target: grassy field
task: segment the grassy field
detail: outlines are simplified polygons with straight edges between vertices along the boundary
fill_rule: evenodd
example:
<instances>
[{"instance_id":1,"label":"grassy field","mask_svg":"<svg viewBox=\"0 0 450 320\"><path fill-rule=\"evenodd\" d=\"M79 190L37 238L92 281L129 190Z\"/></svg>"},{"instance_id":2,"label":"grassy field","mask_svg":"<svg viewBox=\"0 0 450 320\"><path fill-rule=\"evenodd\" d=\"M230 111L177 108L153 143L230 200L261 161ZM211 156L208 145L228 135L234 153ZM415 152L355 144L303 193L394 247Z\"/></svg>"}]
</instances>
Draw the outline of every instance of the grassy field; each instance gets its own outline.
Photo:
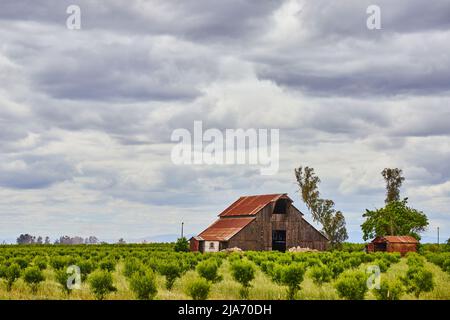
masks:
<instances>
[{"instance_id":1,"label":"grassy field","mask_svg":"<svg viewBox=\"0 0 450 320\"><path fill-rule=\"evenodd\" d=\"M232 276L231 265L234 261L242 259L253 261L256 272L249 291L249 299L286 299L286 286L274 281L268 273L261 270L261 261L274 261L281 265L289 265L291 261L301 263L305 268L306 272L296 299L309 300L324 299L328 300L341 299L335 287L337 279L318 285L314 283L310 273L308 263L326 257L339 256L342 261L356 257L365 257L359 253L355 255L349 254L342 256L332 253L295 253L249 253L242 256L237 254L227 255L221 253L217 254L200 255L191 253L175 254L170 247L159 250L149 250L145 247L139 246L121 246L120 250L112 246L92 248L79 248L88 251L79 252L75 249L58 248L55 253L51 246L44 250L34 250L9 246L0 250L0 263L4 268L18 257L24 260L28 259L28 267L32 266L37 257L47 254L48 265L42 271L45 280L39 283L37 290L34 294L22 275L13 284L11 290L7 292L6 278L0 279L0 299L95 299L88 281L83 281L80 289L71 291L70 295L64 293L61 286L55 279L56 272L51 262L54 257L73 257L77 254L84 259L95 259L109 259L111 249L115 252L115 265L112 271L113 283L117 291L107 295L105 299L136 299L135 295L130 288L129 280L124 274L125 262L142 254L143 264L153 265L155 255L161 263L165 263L161 257L168 259L177 259L181 265L185 259L193 259L197 262L206 259L220 259L220 266L217 272L224 278L220 281L211 285L208 299L240 299L239 291L241 286ZM166 278L155 269L154 275L157 289L156 299L168 300L173 299L191 299L187 293L187 285L200 277L194 266L186 269L181 276L175 280L173 287L169 290L165 287ZM423 268L432 272L434 287L432 291L422 293L419 299L450 299L450 273L444 271L438 266L425 260ZM395 280L405 276L408 269L407 258L402 258L391 264L385 273L380 274L382 280ZM373 261L366 262L362 261L351 269L365 272L368 266L377 263ZM417 299L413 294L404 292L400 298L406 300ZM365 299L375 299L374 294L370 290L365 294Z\"/></svg>"}]
</instances>

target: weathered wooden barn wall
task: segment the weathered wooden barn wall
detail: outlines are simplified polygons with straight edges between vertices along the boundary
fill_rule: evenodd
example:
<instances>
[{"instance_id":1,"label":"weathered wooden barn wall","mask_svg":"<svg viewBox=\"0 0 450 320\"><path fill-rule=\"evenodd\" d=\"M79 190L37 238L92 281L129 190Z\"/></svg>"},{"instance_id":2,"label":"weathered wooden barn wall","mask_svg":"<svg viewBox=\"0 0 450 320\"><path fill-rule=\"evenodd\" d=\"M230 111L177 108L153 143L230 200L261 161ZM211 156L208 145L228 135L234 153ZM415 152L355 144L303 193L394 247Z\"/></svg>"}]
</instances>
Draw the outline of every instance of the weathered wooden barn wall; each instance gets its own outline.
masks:
<instances>
[{"instance_id":1,"label":"weathered wooden barn wall","mask_svg":"<svg viewBox=\"0 0 450 320\"><path fill-rule=\"evenodd\" d=\"M402 256L406 255L407 252L416 252L417 250L417 245L412 243L411 244L407 243L388 243L387 246L387 252L400 252Z\"/></svg>"},{"instance_id":2,"label":"weathered wooden barn wall","mask_svg":"<svg viewBox=\"0 0 450 320\"><path fill-rule=\"evenodd\" d=\"M272 242L272 236L271 221L270 217L273 210L273 205L269 205L264 208L256 215L256 219L239 232L228 241L228 248L236 247L240 248L244 250L254 250L258 251L263 250L271 250Z\"/></svg>"},{"instance_id":3,"label":"weathered wooden barn wall","mask_svg":"<svg viewBox=\"0 0 450 320\"><path fill-rule=\"evenodd\" d=\"M370 243L365 247L368 252L386 251L387 252L399 252L403 256L409 252L417 252L417 247L419 243L416 239L410 236L378 236Z\"/></svg>"},{"instance_id":4,"label":"weathered wooden barn wall","mask_svg":"<svg viewBox=\"0 0 450 320\"><path fill-rule=\"evenodd\" d=\"M272 228L275 230L286 230L286 245L287 249L299 246L305 248L307 247L313 249L322 250L326 250L328 246L328 240L305 220L303 218L299 210L294 207L295 206L289 205L287 214L272 214Z\"/></svg>"},{"instance_id":5,"label":"weathered wooden barn wall","mask_svg":"<svg viewBox=\"0 0 450 320\"><path fill-rule=\"evenodd\" d=\"M239 232L228 241L228 248L237 247L246 250L272 250L272 230L286 230L286 249L297 246L320 250L326 250L328 246L328 240L318 231L302 218L301 213L293 206L289 204L287 214L272 214L274 205L268 205L257 214L255 220Z\"/></svg>"}]
</instances>

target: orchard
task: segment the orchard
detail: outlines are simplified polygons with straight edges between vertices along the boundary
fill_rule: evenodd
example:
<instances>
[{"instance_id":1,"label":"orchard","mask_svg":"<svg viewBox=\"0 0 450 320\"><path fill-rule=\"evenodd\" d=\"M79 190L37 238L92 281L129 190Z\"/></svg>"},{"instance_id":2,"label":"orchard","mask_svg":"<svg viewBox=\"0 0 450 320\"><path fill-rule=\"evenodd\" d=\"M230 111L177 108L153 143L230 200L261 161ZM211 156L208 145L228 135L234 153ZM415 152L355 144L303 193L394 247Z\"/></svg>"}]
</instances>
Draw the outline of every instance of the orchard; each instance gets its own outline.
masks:
<instances>
[{"instance_id":1,"label":"orchard","mask_svg":"<svg viewBox=\"0 0 450 320\"><path fill-rule=\"evenodd\" d=\"M251 251L243 252L195 253L176 249L174 244L105 244L97 245L0 245L0 299L66 299L89 300L139 299L143 300L160 299L262 299L352 299L408 300L413 299L450 299L450 251L423 248L418 252L402 257L396 253L365 253L357 246L348 246L340 251L285 253L274 251L259 252ZM368 286L371 278L375 286Z\"/></svg>"}]
</instances>

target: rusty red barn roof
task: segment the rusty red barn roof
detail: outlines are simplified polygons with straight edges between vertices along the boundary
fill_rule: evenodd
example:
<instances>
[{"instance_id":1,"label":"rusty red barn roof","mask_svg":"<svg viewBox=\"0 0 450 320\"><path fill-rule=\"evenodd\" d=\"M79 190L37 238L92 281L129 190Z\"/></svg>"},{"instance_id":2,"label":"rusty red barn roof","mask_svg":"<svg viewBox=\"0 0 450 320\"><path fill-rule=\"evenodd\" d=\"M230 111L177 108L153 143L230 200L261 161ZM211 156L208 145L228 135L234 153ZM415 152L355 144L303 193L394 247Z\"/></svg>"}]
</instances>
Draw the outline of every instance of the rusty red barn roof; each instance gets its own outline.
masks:
<instances>
[{"instance_id":1,"label":"rusty red barn roof","mask_svg":"<svg viewBox=\"0 0 450 320\"><path fill-rule=\"evenodd\" d=\"M244 217L242 218L225 218L216 220L214 223L201 233L197 236L203 240L210 241L227 241L251 222L256 218L254 217Z\"/></svg>"},{"instance_id":2,"label":"rusty red barn roof","mask_svg":"<svg viewBox=\"0 0 450 320\"><path fill-rule=\"evenodd\" d=\"M371 242L382 242L386 241L392 243L419 243L419 241L413 237L411 236L379 236L381 237L377 237Z\"/></svg>"},{"instance_id":3,"label":"rusty red barn roof","mask_svg":"<svg viewBox=\"0 0 450 320\"><path fill-rule=\"evenodd\" d=\"M245 196L241 197L232 204L221 213L219 215L220 217L233 216L251 216L255 215L268 204L277 200L281 198L285 198L291 200L286 193L282 194L269 194L261 195Z\"/></svg>"}]
</instances>

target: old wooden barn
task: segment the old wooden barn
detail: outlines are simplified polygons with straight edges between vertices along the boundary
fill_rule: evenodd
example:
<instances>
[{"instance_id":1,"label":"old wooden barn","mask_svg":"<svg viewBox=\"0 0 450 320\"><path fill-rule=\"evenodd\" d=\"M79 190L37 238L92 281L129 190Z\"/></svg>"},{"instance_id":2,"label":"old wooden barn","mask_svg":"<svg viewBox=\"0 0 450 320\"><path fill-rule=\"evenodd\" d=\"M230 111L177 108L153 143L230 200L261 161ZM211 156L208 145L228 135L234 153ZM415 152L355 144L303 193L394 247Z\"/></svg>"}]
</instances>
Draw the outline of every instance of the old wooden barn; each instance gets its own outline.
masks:
<instances>
[{"instance_id":1,"label":"old wooden barn","mask_svg":"<svg viewBox=\"0 0 450 320\"><path fill-rule=\"evenodd\" d=\"M191 251L216 252L224 249L237 247L243 250L275 250L284 251L292 247L299 247L321 250L327 249L329 240L304 219L303 214L293 205L293 201L285 194L268 194L264 195L246 196L241 197L219 214L219 219L198 235L190 239Z\"/></svg>"},{"instance_id":2,"label":"old wooden barn","mask_svg":"<svg viewBox=\"0 0 450 320\"><path fill-rule=\"evenodd\" d=\"M367 252L375 252L379 251L384 252L399 252L402 256L409 252L417 252L417 245L419 244L418 240L411 236L377 236L372 242L367 245Z\"/></svg>"}]
</instances>

